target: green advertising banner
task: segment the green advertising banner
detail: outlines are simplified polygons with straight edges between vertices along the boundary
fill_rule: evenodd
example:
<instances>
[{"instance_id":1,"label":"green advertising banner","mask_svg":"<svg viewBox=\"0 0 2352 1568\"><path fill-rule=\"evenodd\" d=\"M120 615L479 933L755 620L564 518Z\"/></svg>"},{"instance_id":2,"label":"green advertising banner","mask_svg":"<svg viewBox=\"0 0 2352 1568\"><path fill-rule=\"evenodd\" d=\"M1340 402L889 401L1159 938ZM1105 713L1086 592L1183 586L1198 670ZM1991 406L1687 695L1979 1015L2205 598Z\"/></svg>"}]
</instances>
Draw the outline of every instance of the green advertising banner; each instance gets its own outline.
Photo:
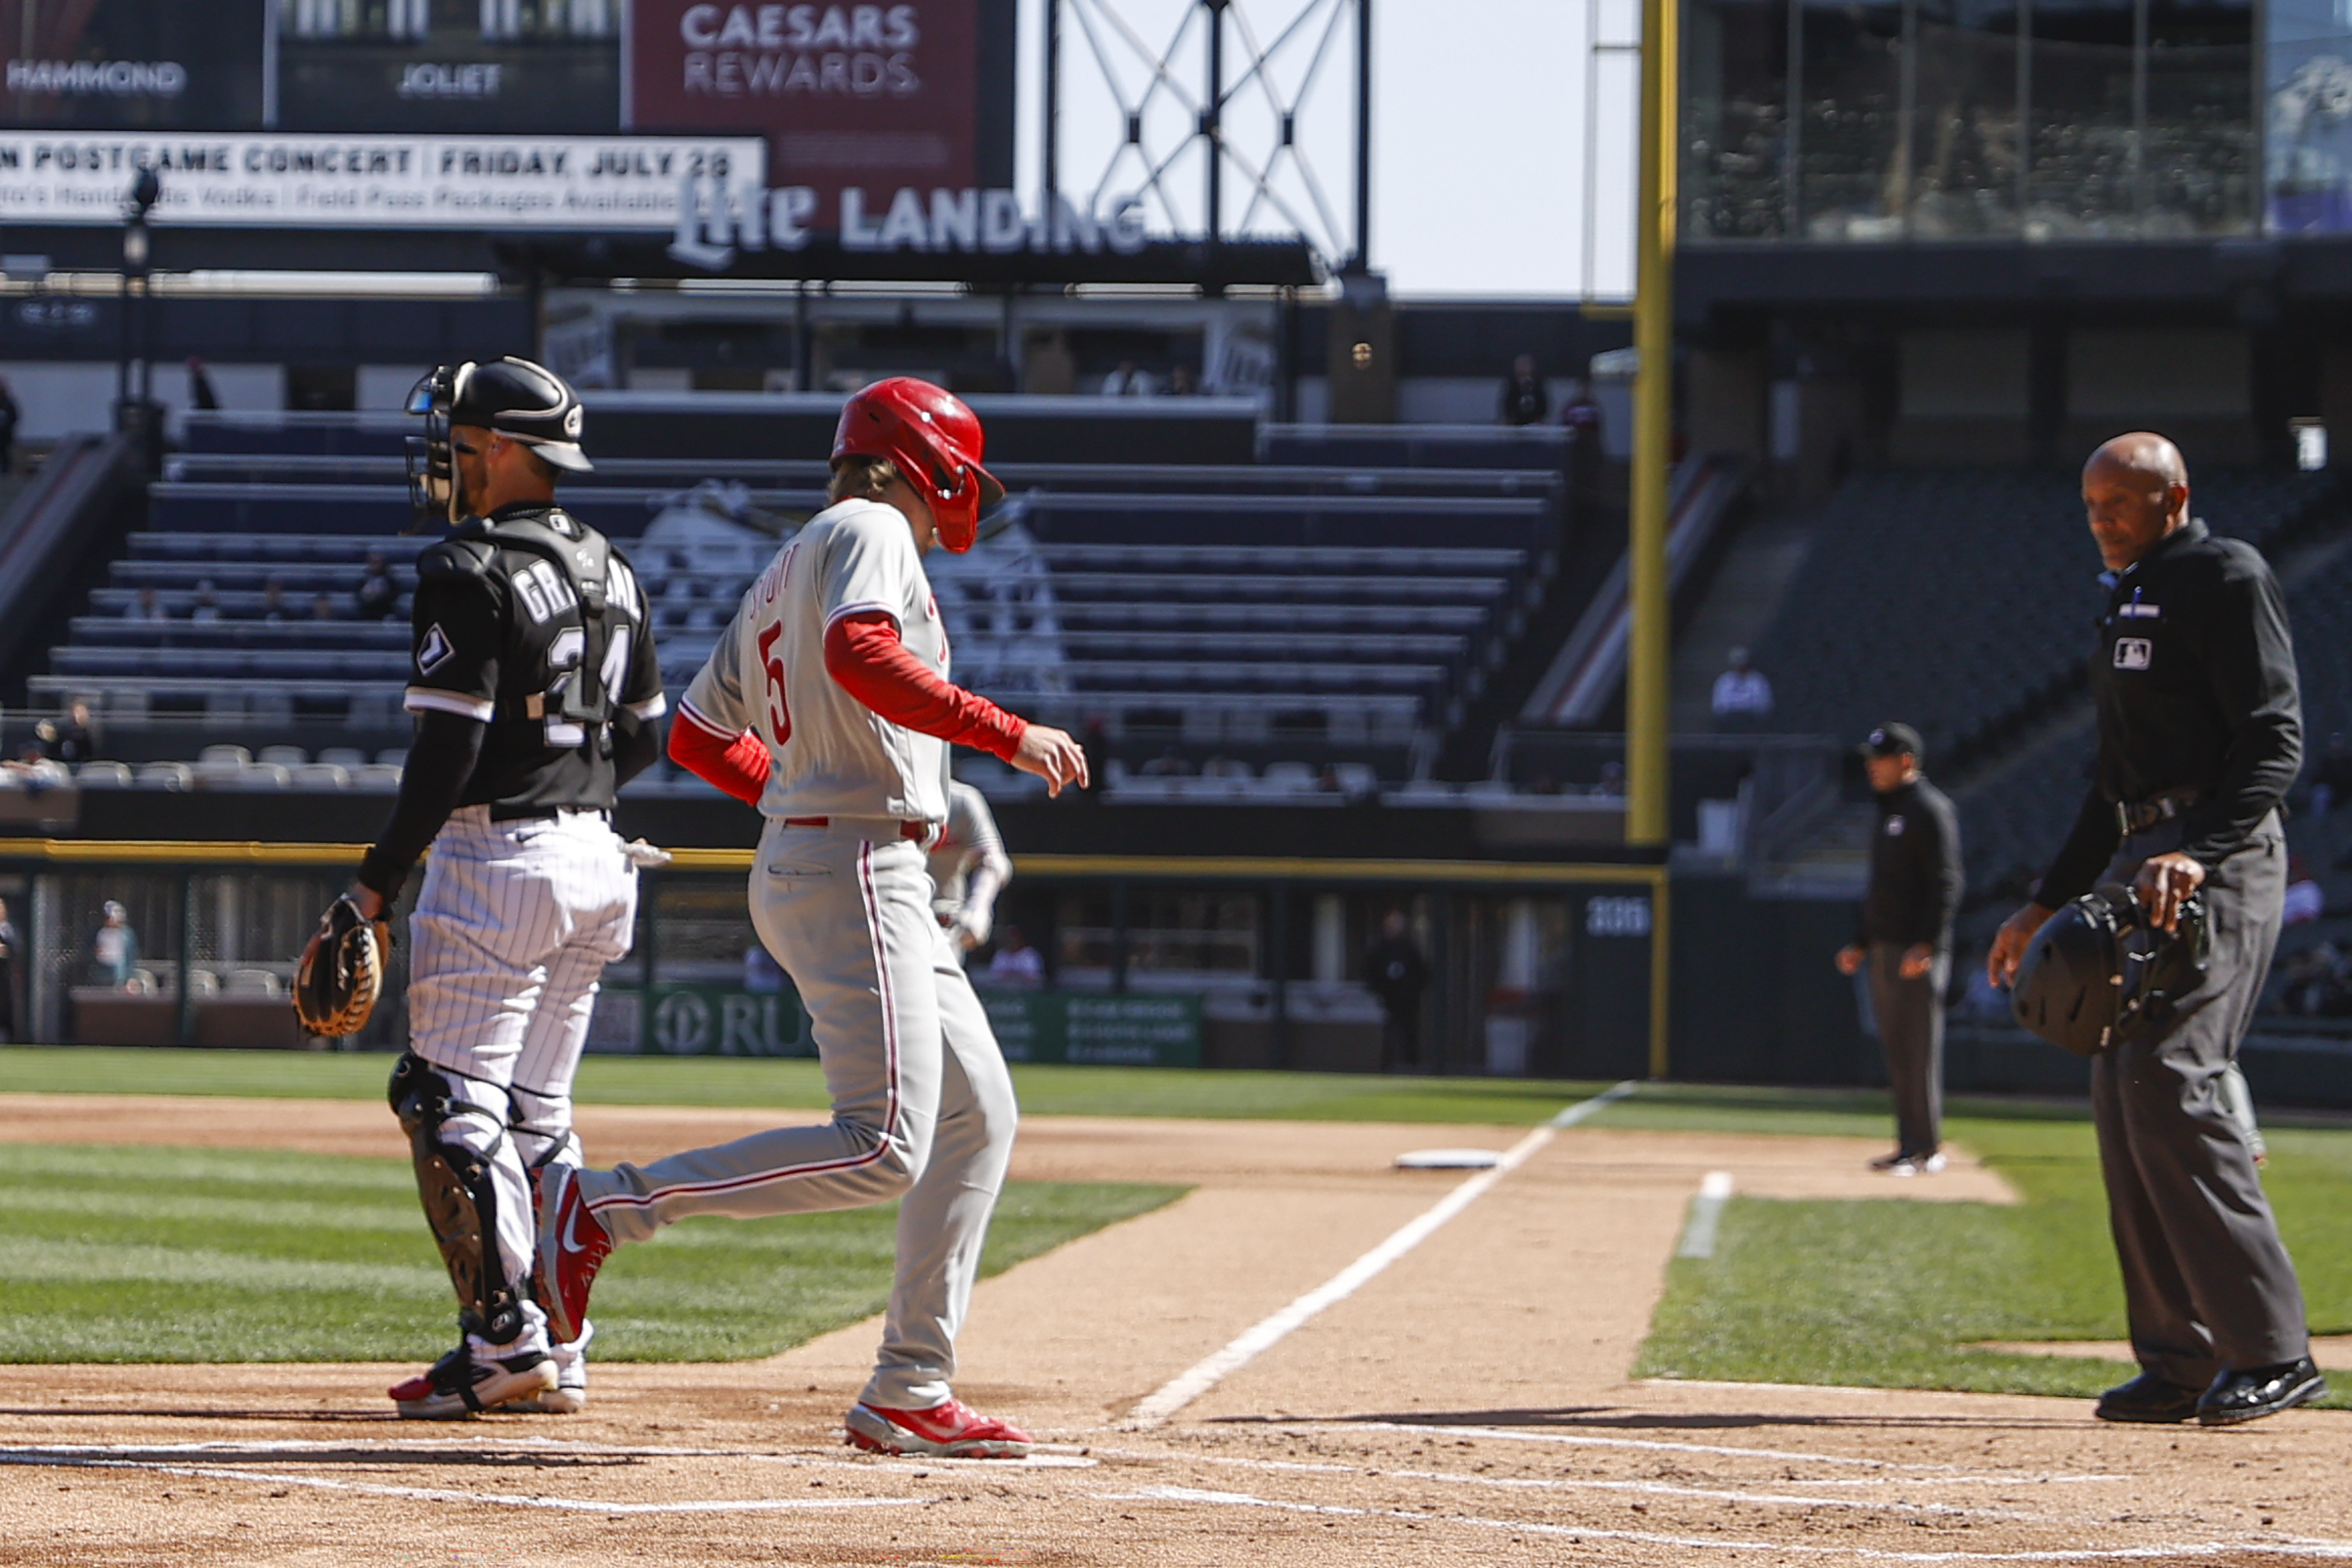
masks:
<instances>
[{"instance_id":1,"label":"green advertising banner","mask_svg":"<svg viewBox=\"0 0 2352 1568\"><path fill-rule=\"evenodd\" d=\"M1196 1068L1202 1064L1202 1006L1198 997L982 989L979 994L1007 1061ZM809 1058L816 1053L805 1014L795 991L748 992L737 988L656 985L649 993L609 989L603 999L623 1030L632 1026L620 1009L636 1003L637 1050L646 1054Z\"/></svg>"},{"instance_id":2,"label":"green advertising banner","mask_svg":"<svg viewBox=\"0 0 2352 1568\"><path fill-rule=\"evenodd\" d=\"M1187 996L1082 994L1041 991L982 990L979 994L1008 1061L1198 1068L1202 1063L1202 1010L1199 998Z\"/></svg>"},{"instance_id":3,"label":"green advertising banner","mask_svg":"<svg viewBox=\"0 0 2352 1568\"><path fill-rule=\"evenodd\" d=\"M804 1012L793 989L754 993L737 988L656 985L644 1013L640 1049L647 1054L803 1057L815 1055Z\"/></svg>"}]
</instances>

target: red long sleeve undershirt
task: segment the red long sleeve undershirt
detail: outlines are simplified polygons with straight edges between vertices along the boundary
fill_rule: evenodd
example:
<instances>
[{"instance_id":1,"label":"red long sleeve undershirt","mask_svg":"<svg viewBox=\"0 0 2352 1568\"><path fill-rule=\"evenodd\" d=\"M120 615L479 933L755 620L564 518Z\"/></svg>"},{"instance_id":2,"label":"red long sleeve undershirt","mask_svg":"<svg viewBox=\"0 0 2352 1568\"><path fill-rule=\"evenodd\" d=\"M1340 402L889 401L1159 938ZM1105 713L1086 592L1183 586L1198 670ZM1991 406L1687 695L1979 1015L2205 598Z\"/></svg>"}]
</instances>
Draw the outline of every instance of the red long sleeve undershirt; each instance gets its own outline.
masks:
<instances>
[{"instance_id":1,"label":"red long sleeve undershirt","mask_svg":"<svg viewBox=\"0 0 2352 1568\"><path fill-rule=\"evenodd\" d=\"M730 739L711 727L691 708L683 706L669 730L668 753L673 761L729 794L756 808L761 797L772 768L772 757L762 739L748 729Z\"/></svg>"},{"instance_id":2,"label":"red long sleeve undershirt","mask_svg":"<svg viewBox=\"0 0 2352 1568\"><path fill-rule=\"evenodd\" d=\"M1008 761L1017 750L1028 723L977 695L950 685L903 646L896 622L884 612L873 612L842 617L828 627L824 640L825 666L834 680L865 706L888 721L953 744L982 749Z\"/></svg>"},{"instance_id":3,"label":"red long sleeve undershirt","mask_svg":"<svg viewBox=\"0 0 2352 1568\"><path fill-rule=\"evenodd\" d=\"M853 697L883 718L954 744L972 747L1008 760L1017 749L1028 724L982 697L948 684L903 646L895 621L879 612L844 617L829 627L824 643L827 673ZM751 730L730 738L709 726L690 706L682 705L678 718L671 727L667 751L674 762L736 798L756 806L762 795L772 762L765 743Z\"/></svg>"}]
</instances>

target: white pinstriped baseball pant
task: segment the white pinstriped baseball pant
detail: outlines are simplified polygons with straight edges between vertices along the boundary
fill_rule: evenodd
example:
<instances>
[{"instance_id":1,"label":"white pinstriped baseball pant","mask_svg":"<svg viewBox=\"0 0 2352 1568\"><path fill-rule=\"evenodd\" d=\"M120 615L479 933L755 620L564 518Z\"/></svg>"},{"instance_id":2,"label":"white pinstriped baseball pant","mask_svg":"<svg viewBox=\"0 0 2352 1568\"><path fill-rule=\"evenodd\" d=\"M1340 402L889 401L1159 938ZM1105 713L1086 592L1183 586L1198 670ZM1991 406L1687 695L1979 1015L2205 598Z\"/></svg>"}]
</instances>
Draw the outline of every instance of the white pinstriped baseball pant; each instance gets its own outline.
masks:
<instances>
[{"instance_id":1,"label":"white pinstriped baseball pant","mask_svg":"<svg viewBox=\"0 0 2352 1568\"><path fill-rule=\"evenodd\" d=\"M828 1124L775 1129L648 1164L581 1173L582 1197L616 1241L643 1240L674 1220L706 1213L748 1218L856 1207L899 1197L895 1279L876 1370L860 1399L887 1408L927 1408L950 1396L956 1334L967 1312L989 1219L1008 1165L1018 1117L1012 1082L986 1017L929 905L933 889L921 846L902 837L897 821L835 821L825 830L767 823L750 882L750 910L761 940L794 981L808 1012L835 1113Z\"/></svg>"},{"instance_id":2,"label":"white pinstriped baseball pant","mask_svg":"<svg viewBox=\"0 0 2352 1568\"><path fill-rule=\"evenodd\" d=\"M603 970L631 946L637 893L636 872L603 813L581 811L513 821L492 821L484 805L457 810L436 837L410 928L412 946L408 1005L412 1052L445 1071L466 1108L446 1129L462 1145L489 1157L498 1200L498 1244L508 1283L520 1285L530 1273L536 1235L525 1168L560 1148L578 1158L572 1126L572 1089Z\"/></svg>"}]
</instances>

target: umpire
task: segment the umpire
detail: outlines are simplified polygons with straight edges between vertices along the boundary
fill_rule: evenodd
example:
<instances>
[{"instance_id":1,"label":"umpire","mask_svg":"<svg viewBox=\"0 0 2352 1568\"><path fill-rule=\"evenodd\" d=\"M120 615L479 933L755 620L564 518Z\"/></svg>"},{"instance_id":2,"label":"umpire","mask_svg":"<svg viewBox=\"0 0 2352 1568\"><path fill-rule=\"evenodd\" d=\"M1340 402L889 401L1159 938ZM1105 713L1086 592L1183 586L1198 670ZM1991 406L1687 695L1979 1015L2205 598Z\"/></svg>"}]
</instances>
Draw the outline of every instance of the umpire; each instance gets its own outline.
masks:
<instances>
[{"instance_id":1,"label":"umpire","mask_svg":"<svg viewBox=\"0 0 2352 1568\"><path fill-rule=\"evenodd\" d=\"M2132 882L2156 925L2174 930L2183 899L2202 889L2211 938L2210 968L2169 1024L2094 1058L2093 1112L2139 1376L2105 1394L2095 1413L2108 1421L2222 1425L2259 1418L2311 1400L2326 1389L2310 1358L2300 1285L2258 1178L2244 1131L2217 1092L2252 1012L2282 922L2285 862L2279 803L2298 771L2302 747L2296 672L2281 591L2262 556L2244 543L2213 537L2189 511L2190 493L2182 455L2162 436L2139 432L2106 442L2087 463L2081 486L2090 528L2105 564L2107 601L2090 674L2098 733L2095 785L2032 902L2003 924L1988 957L1990 978L2008 984L2034 934L2057 908L2102 882Z\"/></svg>"},{"instance_id":2,"label":"umpire","mask_svg":"<svg viewBox=\"0 0 2352 1568\"><path fill-rule=\"evenodd\" d=\"M1920 767L1924 747L1912 727L1894 722L1873 730L1861 748L1878 806L1877 830L1873 836L1868 885L1859 915L1856 942L1837 953L1837 967L1849 977L1867 967L1872 1005L1895 1102L1897 1142L1894 1152L1873 1161L1871 1167L1900 1176L1937 1174L1945 1165L1939 1149L1945 993L1949 980L1953 925L1964 884L1956 813L1948 797L1927 779Z\"/></svg>"}]
</instances>

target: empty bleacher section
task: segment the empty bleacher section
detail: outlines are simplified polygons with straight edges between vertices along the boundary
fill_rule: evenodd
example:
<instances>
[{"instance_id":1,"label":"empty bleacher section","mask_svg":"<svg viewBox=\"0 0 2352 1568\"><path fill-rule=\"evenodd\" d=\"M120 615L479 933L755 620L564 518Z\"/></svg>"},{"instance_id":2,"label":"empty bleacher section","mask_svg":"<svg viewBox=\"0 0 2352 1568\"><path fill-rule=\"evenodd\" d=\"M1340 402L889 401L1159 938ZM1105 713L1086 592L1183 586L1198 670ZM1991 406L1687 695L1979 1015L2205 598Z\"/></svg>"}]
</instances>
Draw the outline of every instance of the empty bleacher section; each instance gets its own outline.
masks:
<instances>
[{"instance_id":1,"label":"empty bleacher section","mask_svg":"<svg viewBox=\"0 0 2352 1568\"><path fill-rule=\"evenodd\" d=\"M1218 779L1255 785L1204 793L1286 793L1371 777L1400 779L1424 763L1507 653L1559 559L1563 483L1556 469L1479 463L1445 470L1253 462L1254 425L1235 459L1230 411L1221 406L1111 417L1088 399L1047 462L1046 421L989 411L993 465L1012 492L972 553L929 562L954 643L957 678L1027 713L1076 730L1100 723L1120 779L1142 777L1216 759ZM405 601L415 580L398 444L409 424L378 416L196 417L150 495L149 516L27 685L33 706L54 711L78 695L91 698L115 756L141 725L208 726L219 740L298 742L305 756L214 771L210 783L273 788L382 780L381 753L404 738ZM564 488L564 504L627 548L646 586L667 684L684 685L782 534L823 506L824 464L773 454L823 448L831 428L793 401L764 422L723 397L713 418L684 419L640 399L593 406L599 471ZM382 614L361 620L352 595L377 554L394 588ZM1008 789L1027 787L982 762L979 773ZM1127 461L1070 462L1091 448ZM663 767L646 781L656 790L677 782Z\"/></svg>"},{"instance_id":2,"label":"empty bleacher section","mask_svg":"<svg viewBox=\"0 0 2352 1568\"><path fill-rule=\"evenodd\" d=\"M1775 688L1774 729L1836 735L1858 734L1874 723L1899 717L1916 726L1941 765L1965 758L2081 683L2088 620L2099 611L2098 560L2090 544L2072 476L2057 473L1955 468L1864 472L1848 478L1827 503L1813 546L1754 657ZM2270 548L2326 510L2337 494L2331 476L2224 467L2196 474L2193 509L2217 531Z\"/></svg>"}]
</instances>

